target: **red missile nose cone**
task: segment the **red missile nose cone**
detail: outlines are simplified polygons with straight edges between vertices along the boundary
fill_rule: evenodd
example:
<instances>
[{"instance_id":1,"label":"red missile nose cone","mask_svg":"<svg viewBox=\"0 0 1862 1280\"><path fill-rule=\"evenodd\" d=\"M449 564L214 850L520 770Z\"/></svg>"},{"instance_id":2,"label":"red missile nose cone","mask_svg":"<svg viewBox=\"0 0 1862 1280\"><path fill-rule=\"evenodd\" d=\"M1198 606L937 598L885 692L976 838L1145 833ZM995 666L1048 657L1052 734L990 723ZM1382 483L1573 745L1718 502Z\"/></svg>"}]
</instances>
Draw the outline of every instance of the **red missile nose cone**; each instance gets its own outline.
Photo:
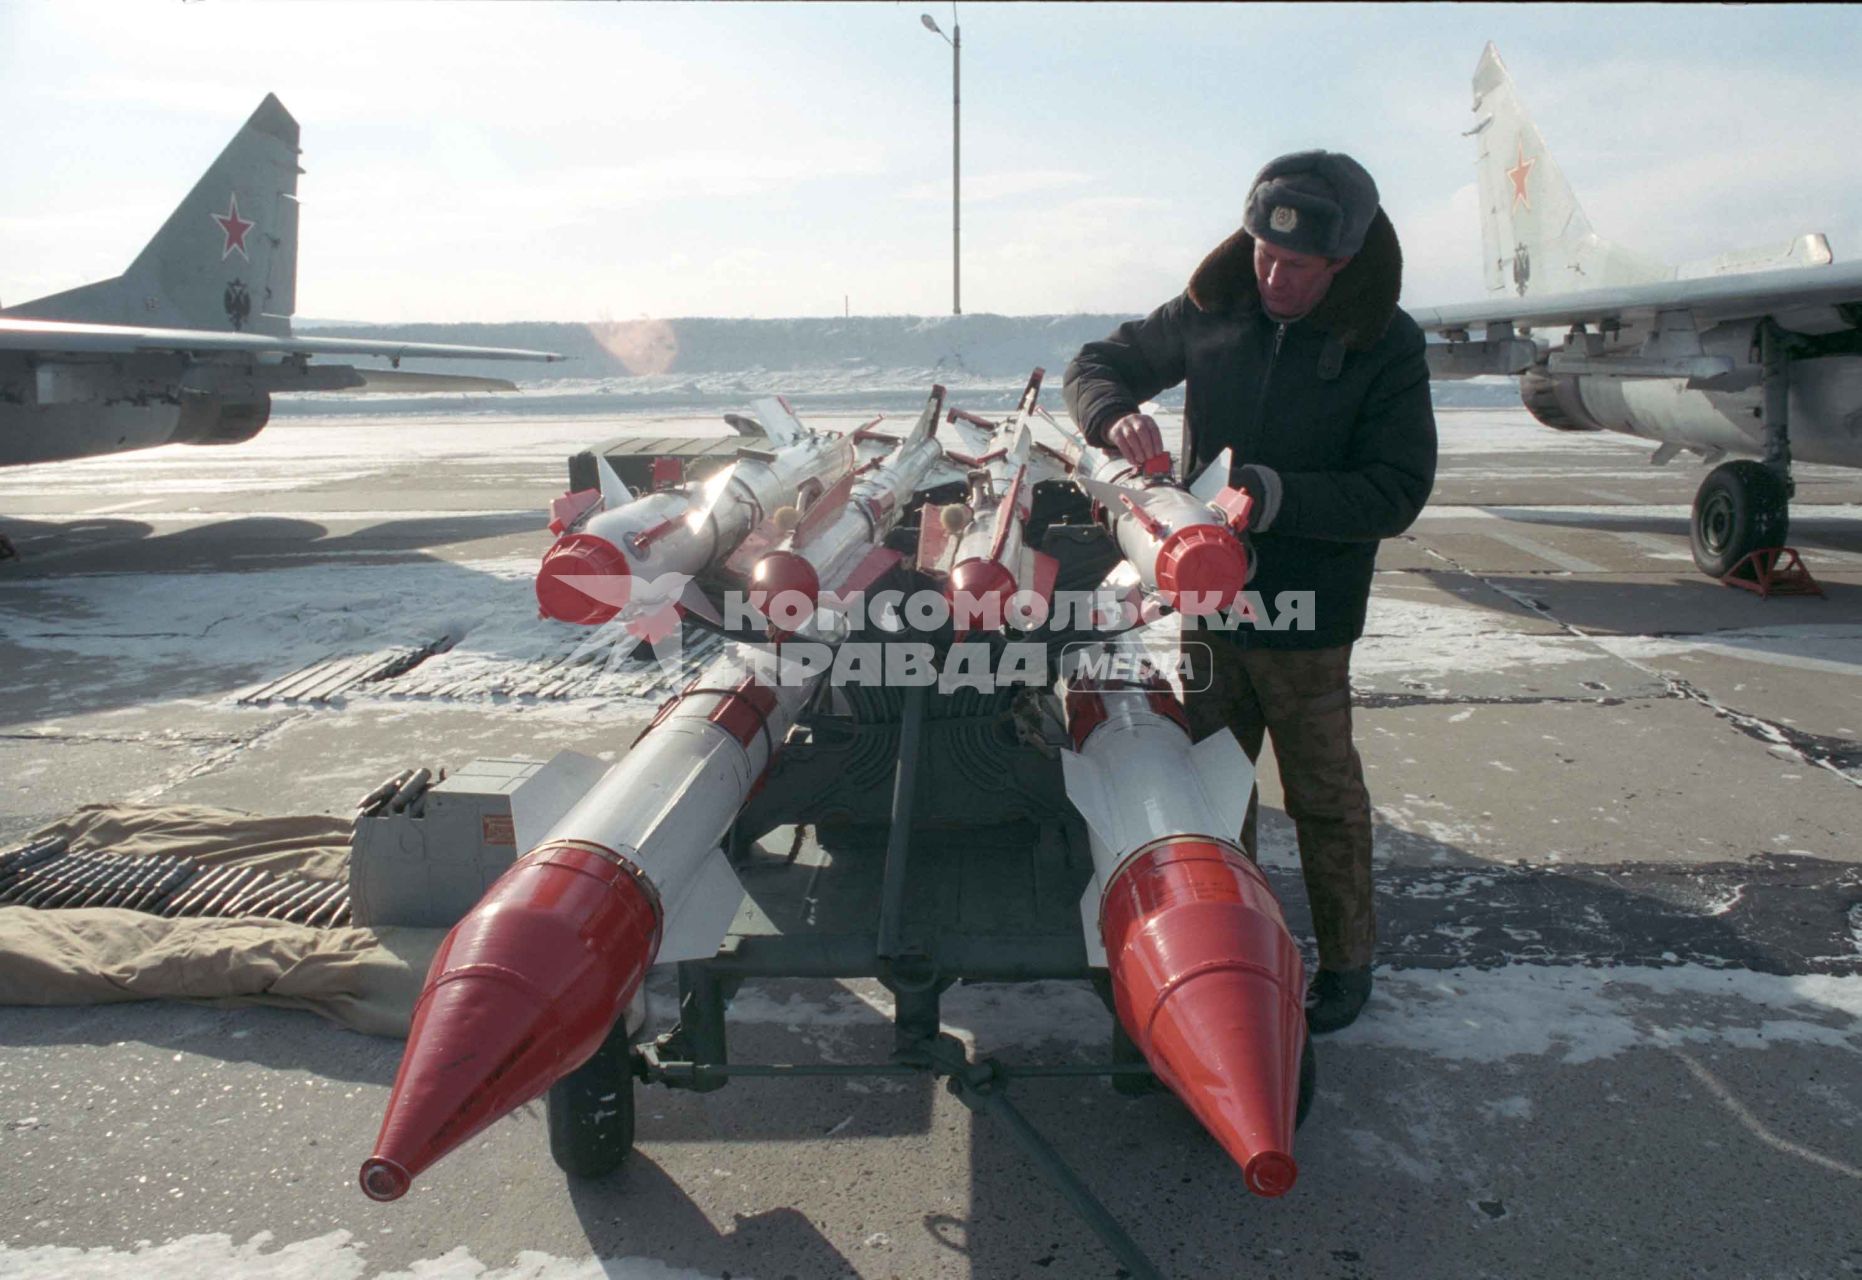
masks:
<instances>
[{"instance_id":1,"label":"red missile nose cone","mask_svg":"<svg viewBox=\"0 0 1862 1280\"><path fill-rule=\"evenodd\" d=\"M779 637L792 634L812 616L818 604L820 591L819 578L813 565L803 556L791 551L774 551L759 559L751 572L748 595L752 607L769 619L771 634Z\"/></svg>"},{"instance_id":2,"label":"red missile nose cone","mask_svg":"<svg viewBox=\"0 0 1862 1280\"><path fill-rule=\"evenodd\" d=\"M1249 572L1248 553L1238 538L1225 527L1193 523L1170 534L1160 549L1156 564L1156 581L1161 594L1179 611L1192 617L1218 612L1231 606L1244 588Z\"/></svg>"},{"instance_id":3,"label":"red missile nose cone","mask_svg":"<svg viewBox=\"0 0 1862 1280\"><path fill-rule=\"evenodd\" d=\"M1101 923L1120 1021L1160 1076L1241 1168L1250 1191L1276 1197L1291 1188L1298 1170L1290 1153L1297 1112L1300 1062L1305 1040L1303 965L1269 886L1256 866L1232 848L1212 841L1191 839L1162 844L1135 857L1117 876L1104 896Z\"/></svg>"},{"instance_id":4,"label":"red missile nose cone","mask_svg":"<svg viewBox=\"0 0 1862 1280\"><path fill-rule=\"evenodd\" d=\"M414 1013L409 1038L371 1157L359 1171L363 1190L374 1199L393 1199L404 1193L411 1178L509 1112L535 1098L594 1054L637 990L656 952L660 935L658 907L648 888L617 859L591 846L566 842L543 846L515 864L449 934L436 955Z\"/></svg>"},{"instance_id":5,"label":"red missile nose cone","mask_svg":"<svg viewBox=\"0 0 1862 1280\"><path fill-rule=\"evenodd\" d=\"M583 625L596 625L612 619L626 603L631 590L631 575L627 560L617 546L600 536L577 532L561 539L545 553L536 578L536 594L542 615L553 619Z\"/></svg>"},{"instance_id":6,"label":"red missile nose cone","mask_svg":"<svg viewBox=\"0 0 1862 1280\"><path fill-rule=\"evenodd\" d=\"M991 631L1001 630L1006 624L1010 602L1018 588L1013 575L999 560L978 556L956 565L950 573L948 591L958 632L963 633L969 628Z\"/></svg>"}]
</instances>

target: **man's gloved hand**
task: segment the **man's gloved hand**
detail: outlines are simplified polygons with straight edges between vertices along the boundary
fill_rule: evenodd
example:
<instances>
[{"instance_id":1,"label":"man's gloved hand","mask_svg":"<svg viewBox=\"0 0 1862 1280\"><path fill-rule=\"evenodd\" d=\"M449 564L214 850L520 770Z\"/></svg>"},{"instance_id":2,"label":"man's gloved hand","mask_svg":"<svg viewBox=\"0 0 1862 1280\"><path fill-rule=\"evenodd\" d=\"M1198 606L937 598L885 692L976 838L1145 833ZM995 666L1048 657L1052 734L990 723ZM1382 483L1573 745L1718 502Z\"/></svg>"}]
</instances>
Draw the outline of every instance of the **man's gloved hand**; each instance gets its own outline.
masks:
<instances>
[{"instance_id":1,"label":"man's gloved hand","mask_svg":"<svg viewBox=\"0 0 1862 1280\"><path fill-rule=\"evenodd\" d=\"M1247 527L1250 532L1267 532L1276 518L1281 504L1283 488L1281 477L1274 469L1258 464L1244 464L1231 471L1231 483L1245 491L1254 500Z\"/></svg>"},{"instance_id":2,"label":"man's gloved hand","mask_svg":"<svg viewBox=\"0 0 1862 1280\"><path fill-rule=\"evenodd\" d=\"M1120 418L1105 433L1106 442L1129 462L1141 466L1150 459L1164 453L1160 428L1153 418L1143 413L1132 413Z\"/></svg>"}]
</instances>

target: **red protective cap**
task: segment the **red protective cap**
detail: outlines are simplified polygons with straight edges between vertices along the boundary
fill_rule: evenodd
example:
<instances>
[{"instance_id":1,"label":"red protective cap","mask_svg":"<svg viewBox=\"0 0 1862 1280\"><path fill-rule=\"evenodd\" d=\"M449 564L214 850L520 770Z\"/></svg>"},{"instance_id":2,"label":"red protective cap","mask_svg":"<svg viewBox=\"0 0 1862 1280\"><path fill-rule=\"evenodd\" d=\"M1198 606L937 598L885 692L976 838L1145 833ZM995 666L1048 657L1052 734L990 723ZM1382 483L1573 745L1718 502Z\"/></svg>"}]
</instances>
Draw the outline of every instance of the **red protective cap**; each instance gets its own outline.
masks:
<instances>
[{"instance_id":1,"label":"red protective cap","mask_svg":"<svg viewBox=\"0 0 1862 1280\"><path fill-rule=\"evenodd\" d=\"M953 614L959 634L966 634L971 630L1000 630L1005 626L1010 603L1018 588L1014 576L1000 561L986 557L975 557L956 565L950 572L947 595L953 605Z\"/></svg>"},{"instance_id":2,"label":"red protective cap","mask_svg":"<svg viewBox=\"0 0 1862 1280\"><path fill-rule=\"evenodd\" d=\"M615 545L604 538L588 533L573 533L561 539L545 553L536 578L536 594L542 616L581 625L595 625L612 619L626 603L631 589L631 574L627 559Z\"/></svg>"},{"instance_id":3,"label":"red protective cap","mask_svg":"<svg viewBox=\"0 0 1862 1280\"><path fill-rule=\"evenodd\" d=\"M1159 591L1176 609L1190 617L1216 613L1231 606L1240 595L1248 577L1248 553L1238 538L1224 526L1213 524L1192 524L1179 529L1167 538L1158 552L1155 577Z\"/></svg>"},{"instance_id":4,"label":"red protective cap","mask_svg":"<svg viewBox=\"0 0 1862 1280\"><path fill-rule=\"evenodd\" d=\"M749 581L749 598L751 606L770 620L770 634L779 638L791 634L812 615L819 602L820 586L817 570L805 557L792 551L774 551L760 558L753 568Z\"/></svg>"},{"instance_id":5,"label":"red protective cap","mask_svg":"<svg viewBox=\"0 0 1862 1280\"><path fill-rule=\"evenodd\" d=\"M414 1010L408 1040L373 1151L358 1173L363 1192L375 1200L396 1200L422 1170L513 1110L539 1096L595 1053L641 985L660 945L660 909L652 890L616 857L592 846L564 841L541 846L509 869L442 941Z\"/></svg>"},{"instance_id":6,"label":"red protective cap","mask_svg":"<svg viewBox=\"0 0 1862 1280\"><path fill-rule=\"evenodd\" d=\"M1259 868L1225 842L1193 837L1171 839L1139 853L1116 875L1102 899L1101 927L1119 1020L1156 1071L1242 1169L1248 1189L1263 1197L1284 1194L1298 1175L1291 1151L1297 1111L1300 1065L1305 1036L1303 964L1274 896Z\"/></svg>"}]
</instances>

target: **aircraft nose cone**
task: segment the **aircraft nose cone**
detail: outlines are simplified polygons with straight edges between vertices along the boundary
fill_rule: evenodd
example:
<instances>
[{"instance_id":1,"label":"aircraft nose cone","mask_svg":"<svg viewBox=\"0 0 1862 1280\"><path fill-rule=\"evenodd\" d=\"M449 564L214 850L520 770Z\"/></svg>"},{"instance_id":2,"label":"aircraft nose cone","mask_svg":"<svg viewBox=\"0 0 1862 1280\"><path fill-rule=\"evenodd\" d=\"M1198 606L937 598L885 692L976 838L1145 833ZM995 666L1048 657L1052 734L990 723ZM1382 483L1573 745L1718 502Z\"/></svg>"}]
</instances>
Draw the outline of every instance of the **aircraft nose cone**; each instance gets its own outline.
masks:
<instances>
[{"instance_id":1,"label":"aircraft nose cone","mask_svg":"<svg viewBox=\"0 0 1862 1280\"><path fill-rule=\"evenodd\" d=\"M1228 608L1239 597L1249 573L1248 553L1236 536L1223 527L1195 523L1178 530L1167 538L1158 555L1156 577L1158 588L1172 606L1187 616L1207 615Z\"/></svg>"},{"instance_id":2,"label":"aircraft nose cone","mask_svg":"<svg viewBox=\"0 0 1862 1280\"><path fill-rule=\"evenodd\" d=\"M544 617L581 625L596 625L614 618L627 602L631 588L631 573L625 556L611 541L589 533L575 533L562 538L545 553L537 574L535 586L540 611Z\"/></svg>"}]
</instances>

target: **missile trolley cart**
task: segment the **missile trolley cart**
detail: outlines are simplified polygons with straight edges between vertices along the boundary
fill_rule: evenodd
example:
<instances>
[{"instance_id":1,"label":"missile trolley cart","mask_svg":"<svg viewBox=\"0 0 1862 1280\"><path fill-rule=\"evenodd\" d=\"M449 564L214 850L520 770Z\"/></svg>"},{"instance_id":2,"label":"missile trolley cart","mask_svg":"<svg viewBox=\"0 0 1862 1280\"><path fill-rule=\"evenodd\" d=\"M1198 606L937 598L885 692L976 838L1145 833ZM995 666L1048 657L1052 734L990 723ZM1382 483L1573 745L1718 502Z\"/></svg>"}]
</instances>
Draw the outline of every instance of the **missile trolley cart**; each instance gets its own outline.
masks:
<instances>
[{"instance_id":1,"label":"missile trolley cart","mask_svg":"<svg viewBox=\"0 0 1862 1280\"><path fill-rule=\"evenodd\" d=\"M730 647L670 700L617 763L562 751L509 795L517 858L452 929L435 953L360 1189L376 1201L398 1200L421 1172L524 1102L547 1095L552 1154L573 1176L599 1176L621 1164L633 1144L636 1082L709 1092L739 1077L931 1075L972 1110L994 1116L1135 1277L1159 1274L1088 1188L1007 1098L1015 1078L1105 1076L1123 1093L1167 1087L1238 1166L1248 1191L1272 1198L1294 1185L1293 1133L1313 1094L1302 961L1265 874L1239 849L1253 767L1229 730L1196 740L1138 625L1154 606L1204 618L1240 602L1252 562L1245 534L1252 502L1218 456L1193 480L1130 464L1074 435L1060 449L1033 440L1041 369L1001 424L945 407L940 385L904 436L813 432L777 397L726 421L757 442L703 481L687 479L681 458L656 461L638 495L598 456L594 482L555 501L535 592L544 617L604 629L613 644L668 640L688 622L761 648ZM892 1053L870 1064L735 1063L728 1044L729 999L745 981L800 978L877 980L895 999ZM939 1001L953 983L1091 979L1115 1016L1108 1062L1035 1064L978 1059L943 1027ZM641 992L650 968L677 964L678 1006L672 1028L648 1041ZM761 842L784 825L815 830L815 850L773 856ZM941 420L952 424L958 450L932 439ZM1161 636L1171 665L1194 652Z\"/></svg>"},{"instance_id":2,"label":"missile trolley cart","mask_svg":"<svg viewBox=\"0 0 1862 1280\"><path fill-rule=\"evenodd\" d=\"M1115 1015L1105 1062L1031 1064L971 1059L960 1041L941 1030L940 997L955 983L1091 979L1111 1009L1111 983L1087 952L1080 902L1094 875L1087 830L1065 789L1061 756L1072 743L1060 700L1047 688L1028 685L989 689L823 687L781 744L769 773L737 817L725 850L749 896L716 955L677 964L678 1008L672 1028L650 1039L625 1019L590 1060L549 1089L547 1111L552 1156L567 1174L593 1178L616 1170L633 1147L636 1084L712 1092L739 1078L931 1075L969 1109L996 1119L1134 1277L1161 1275L1086 1184L1015 1106L1007 1088L1015 1080L1104 1076L1120 1094L1137 1095L1164 1088ZM864 1064L733 1062L729 1046L729 999L744 982L786 978L877 979L895 998L893 1051L887 1060ZM1120 556L1075 490L1046 484L1038 491L1029 539L1058 561L1061 587L1095 583ZM1298 1118L1303 1121L1313 1094L1314 1064L1309 1041L1300 1059ZM793 849L770 848L758 843L781 827L797 827ZM1037 633L1055 659L1065 645L1093 635ZM801 858L803 824L815 832L815 856ZM915 543L918 530L904 526L894 533L899 545Z\"/></svg>"}]
</instances>

